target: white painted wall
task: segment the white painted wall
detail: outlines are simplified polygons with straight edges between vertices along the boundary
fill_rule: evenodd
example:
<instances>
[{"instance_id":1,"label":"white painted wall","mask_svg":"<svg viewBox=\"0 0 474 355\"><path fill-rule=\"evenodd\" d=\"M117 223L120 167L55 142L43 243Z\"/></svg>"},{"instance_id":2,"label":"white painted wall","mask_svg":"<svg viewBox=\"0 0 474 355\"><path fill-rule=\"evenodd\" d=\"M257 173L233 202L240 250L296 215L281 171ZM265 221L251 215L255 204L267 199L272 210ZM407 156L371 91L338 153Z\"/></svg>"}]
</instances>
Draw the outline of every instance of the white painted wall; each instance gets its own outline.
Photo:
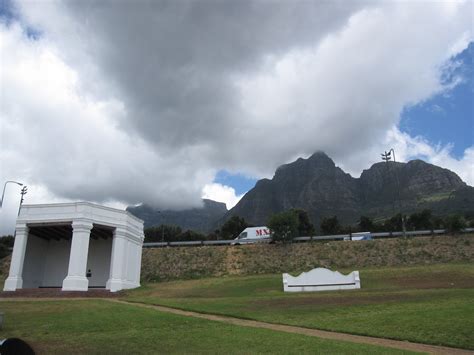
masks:
<instances>
[{"instance_id":1,"label":"white painted wall","mask_svg":"<svg viewBox=\"0 0 474 355\"><path fill-rule=\"evenodd\" d=\"M30 234L27 239L27 242L25 255L23 271L23 288L36 288L42 285L43 278L44 272L44 258L47 253L48 245L48 241L42 239Z\"/></svg>"},{"instance_id":2,"label":"white painted wall","mask_svg":"<svg viewBox=\"0 0 474 355\"><path fill-rule=\"evenodd\" d=\"M126 281L123 283L127 285L123 288L132 288L140 286L140 275L141 261L142 245L135 242L129 239L126 244L126 259L124 262L124 271L125 273L123 277Z\"/></svg>"},{"instance_id":3,"label":"white painted wall","mask_svg":"<svg viewBox=\"0 0 474 355\"><path fill-rule=\"evenodd\" d=\"M51 287L61 287L63 280L67 275L71 242L70 240L51 240L47 241L30 234L28 240L26 249L23 273L23 288Z\"/></svg>"},{"instance_id":4,"label":"white painted wall","mask_svg":"<svg viewBox=\"0 0 474 355\"><path fill-rule=\"evenodd\" d=\"M110 276L110 265L112 249L112 237L107 239L90 239L89 245L89 249L87 266L87 270L91 270L92 276L88 277L89 281L89 287L105 287L106 283Z\"/></svg>"},{"instance_id":5,"label":"white painted wall","mask_svg":"<svg viewBox=\"0 0 474 355\"><path fill-rule=\"evenodd\" d=\"M134 245L135 244L128 240L127 245L127 261L126 276L126 280L129 282L134 282L134 259L135 249Z\"/></svg>"},{"instance_id":6,"label":"white painted wall","mask_svg":"<svg viewBox=\"0 0 474 355\"><path fill-rule=\"evenodd\" d=\"M57 241L53 239L49 241L30 235L28 239L23 275L23 288L52 287L61 287L63 280L67 275L71 244L70 240L65 240ZM110 266L112 246L112 238L105 239L91 239L89 245L87 270L91 269L92 275L89 279L89 287L105 287L106 283L110 276Z\"/></svg>"},{"instance_id":7,"label":"white painted wall","mask_svg":"<svg viewBox=\"0 0 474 355\"><path fill-rule=\"evenodd\" d=\"M134 243L134 247L133 266L133 276L132 280L137 283L139 284L140 283L141 265L142 249L142 245L141 245Z\"/></svg>"},{"instance_id":8,"label":"white painted wall","mask_svg":"<svg viewBox=\"0 0 474 355\"><path fill-rule=\"evenodd\" d=\"M44 255L45 261L43 284L40 286L47 287L62 287L63 280L67 276L71 245L71 240L50 240L46 254Z\"/></svg>"}]
</instances>

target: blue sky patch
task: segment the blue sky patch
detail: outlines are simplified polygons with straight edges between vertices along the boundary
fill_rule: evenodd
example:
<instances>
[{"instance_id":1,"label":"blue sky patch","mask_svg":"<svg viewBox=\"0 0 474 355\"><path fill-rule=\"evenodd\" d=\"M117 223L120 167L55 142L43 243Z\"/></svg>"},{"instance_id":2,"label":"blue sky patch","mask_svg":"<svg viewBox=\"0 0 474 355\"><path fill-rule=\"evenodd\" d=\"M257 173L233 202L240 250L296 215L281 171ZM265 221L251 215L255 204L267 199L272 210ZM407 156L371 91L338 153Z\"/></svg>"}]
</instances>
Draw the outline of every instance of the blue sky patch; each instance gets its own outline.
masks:
<instances>
[{"instance_id":1,"label":"blue sky patch","mask_svg":"<svg viewBox=\"0 0 474 355\"><path fill-rule=\"evenodd\" d=\"M248 191L254 187L257 180L258 179L247 177L241 174L232 174L225 170L220 170L216 175L214 182L233 187L236 191L236 195L242 194Z\"/></svg>"},{"instance_id":2,"label":"blue sky patch","mask_svg":"<svg viewBox=\"0 0 474 355\"><path fill-rule=\"evenodd\" d=\"M453 89L446 93L439 94L429 100L409 108L402 113L400 125L401 130L413 136L422 136L432 143L445 145L452 144L452 155L457 158L461 158L465 149L474 145L474 83L473 76L474 44L472 41L467 49L453 59L461 64L452 73L448 73L443 79L448 82L455 76L461 77L464 80Z\"/></svg>"},{"instance_id":3,"label":"blue sky patch","mask_svg":"<svg viewBox=\"0 0 474 355\"><path fill-rule=\"evenodd\" d=\"M11 0L0 0L0 20L8 25L9 24L15 19L17 18L14 6Z\"/></svg>"},{"instance_id":4,"label":"blue sky patch","mask_svg":"<svg viewBox=\"0 0 474 355\"><path fill-rule=\"evenodd\" d=\"M4 23L7 27L13 22L17 22L23 27L24 33L29 39L33 40L37 40L41 37L42 33L39 29L30 26L23 21L22 21L21 17L14 4L12 0L0 0L0 23Z\"/></svg>"}]
</instances>

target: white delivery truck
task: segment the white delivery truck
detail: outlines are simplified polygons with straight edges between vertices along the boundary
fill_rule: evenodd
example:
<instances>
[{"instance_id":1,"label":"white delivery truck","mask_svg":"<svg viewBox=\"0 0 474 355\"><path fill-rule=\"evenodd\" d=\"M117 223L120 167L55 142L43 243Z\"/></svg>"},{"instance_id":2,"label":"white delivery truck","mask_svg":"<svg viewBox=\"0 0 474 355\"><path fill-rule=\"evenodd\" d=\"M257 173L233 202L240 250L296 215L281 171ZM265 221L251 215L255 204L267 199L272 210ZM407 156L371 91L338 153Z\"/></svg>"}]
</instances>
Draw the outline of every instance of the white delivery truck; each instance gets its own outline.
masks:
<instances>
[{"instance_id":1,"label":"white delivery truck","mask_svg":"<svg viewBox=\"0 0 474 355\"><path fill-rule=\"evenodd\" d=\"M352 233L352 235L351 240L353 241L368 240L372 240L371 232L360 232L356 233Z\"/></svg>"},{"instance_id":2,"label":"white delivery truck","mask_svg":"<svg viewBox=\"0 0 474 355\"><path fill-rule=\"evenodd\" d=\"M261 226L259 227L249 227L245 229L240 233L238 237L234 239L233 245L246 244L259 242L271 240L271 232L269 228L265 226Z\"/></svg>"}]
</instances>

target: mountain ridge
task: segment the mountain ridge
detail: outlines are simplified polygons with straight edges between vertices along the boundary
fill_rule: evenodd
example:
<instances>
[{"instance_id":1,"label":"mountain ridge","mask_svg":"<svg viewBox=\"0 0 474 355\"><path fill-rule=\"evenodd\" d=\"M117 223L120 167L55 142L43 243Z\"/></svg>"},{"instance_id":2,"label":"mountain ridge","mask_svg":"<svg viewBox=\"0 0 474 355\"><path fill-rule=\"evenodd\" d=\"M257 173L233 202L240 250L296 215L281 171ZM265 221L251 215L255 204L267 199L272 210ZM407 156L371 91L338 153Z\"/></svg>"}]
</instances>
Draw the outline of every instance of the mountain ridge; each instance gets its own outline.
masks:
<instances>
[{"instance_id":1,"label":"mountain ridge","mask_svg":"<svg viewBox=\"0 0 474 355\"><path fill-rule=\"evenodd\" d=\"M362 214L377 218L386 218L398 213L400 207L399 196L401 200L403 213L410 213L425 208L432 209L437 213L443 215L454 212L463 212L474 208L469 207L471 200L474 207L474 189L461 180L454 172L420 160L413 160L406 163L397 162L377 163L364 170L359 178L355 178L338 167L330 157L320 150L306 159L300 158L293 162L279 166L272 179L260 180L218 223L222 223L232 216L237 215L254 224L264 224L272 214L293 208L300 208L307 211L312 222L318 226L322 218L336 215L342 223L354 224ZM464 189L464 196L454 193L460 189ZM438 203L446 199L451 203ZM467 196L468 202L461 203Z\"/></svg>"},{"instance_id":2,"label":"mountain ridge","mask_svg":"<svg viewBox=\"0 0 474 355\"><path fill-rule=\"evenodd\" d=\"M176 225L180 227L184 230L192 230L203 233L206 233L210 231L214 225L216 219L222 217L227 211L225 203L223 203L207 199L203 199L203 207L192 208L180 211L166 210L157 209L145 204L137 206L131 206L127 207L127 211L138 217L144 221L145 228L153 226L157 226L163 224L172 225Z\"/></svg>"},{"instance_id":3,"label":"mountain ridge","mask_svg":"<svg viewBox=\"0 0 474 355\"><path fill-rule=\"evenodd\" d=\"M224 222L233 216L243 217L248 223L256 225L265 225L272 214L295 208L305 209L316 228L324 217L335 216L344 224L355 224L361 215L382 219L390 217L399 212L401 199L402 212L407 214L424 209L431 209L436 215L446 215L450 213L474 212L474 188L462 181L460 177L450 170L417 159L406 163L398 162L379 162L364 170L358 178L353 177L341 168L324 152L318 151L307 158L300 158L277 168L272 178L259 180L232 209L226 210L225 204L209 200L204 200L204 207L179 211L159 211L148 206L128 207L127 210L144 220L146 227L161 224L175 224L182 228L207 233L219 228Z\"/></svg>"}]
</instances>

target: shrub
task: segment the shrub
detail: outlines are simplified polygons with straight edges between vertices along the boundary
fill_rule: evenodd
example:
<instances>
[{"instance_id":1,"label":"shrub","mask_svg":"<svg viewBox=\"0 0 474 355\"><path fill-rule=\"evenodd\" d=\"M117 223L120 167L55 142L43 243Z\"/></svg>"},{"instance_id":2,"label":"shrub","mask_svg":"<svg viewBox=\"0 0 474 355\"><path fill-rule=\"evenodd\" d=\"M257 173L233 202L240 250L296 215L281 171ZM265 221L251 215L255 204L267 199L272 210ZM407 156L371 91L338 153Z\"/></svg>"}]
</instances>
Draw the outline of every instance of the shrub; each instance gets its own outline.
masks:
<instances>
[{"instance_id":1,"label":"shrub","mask_svg":"<svg viewBox=\"0 0 474 355\"><path fill-rule=\"evenodd\" d=\"M433 219L432 215L431 210L425 209L423 211L411 214L408 220L407 224L409 229L415 230L432 229L433 227Z\"/></svg>"},{"instance_id":2,"label":"shrub","mask_svg":"<svg viewBox=\"0 0 474 355\"><path fill-rule=\"evenodd\" d=\"M299 209L293 209L289 211L291 211L297 215L298 221L298 235L301 236L311 236L315 234L315 229L309 218L308 214L305 210Z\"/></svg>"},{"instance_id":3,"label":"shrub","mask_svg":"<svg viewBox=\"0 0 474 355\"><path fill-rule=\"evenodd\" d=\"M358 224L360 231L373 231L374 229L374 225L373 220L369 217L365 216L361 216L359 220Z\"/></svg>"},{"instance_id":4,"label":"shrub","mask_svg":"<svg viewBox=\"0 0 474 355\"><path fill-rule=\"evenodd\" d=\"M341 229L340 223L339 222L337 216L332 216L334 217L329 217L323 218L320 224L320 228L322 233L325 234L330 235L339 233Z\"/></svg>"},{"instance_id":5,"label":"shrub","mask_svg":"<svg viewBox=\"0 0 474 355\"><path fill-rule=\"evenodd\" d=\"M272 240L275 241L287 242L292 240L294 237L298 236L298 231L299 221L297 213L296 214L293 210L288 211L284 212L271 216L269 221L268 226L272 232Z\"/></svg>"},{"instance_id":6,"label":"shrub","mask_svg":"<svg viewBox=\"0 0 474 355\"><path fill-rule=\"evenodd\" d=\"M14 244L14 237L10 235L6 236L0 237L0 259L10 254Z\"/></svg>"},{"instance_id":7,"label":"shrub","mask_svg":"<svg viewBox=\"0 0 474 355\"><path fill-rule=\"evenodd\" d=\"M232 239L236 237L246 228L250 226L245 220L245 219L238 216L233 216L227 221L223 224L220 230L220 237L223 239Z\"/></svg>"},{"instance_id":8,"label":"shrub","mask_svg":"<svg viewBox=\"0 0 474 355\"><path fill-rule=\"evenodd\" d=\"M201 241L206 240L206 236L202 234L191 230L188 230L178 235L177 240L180 241Z\"/></svg>"},{"instance_id":9,"label":"shrub","mask_svg":"<svg viewBox=\"0 0 474 355\"><path fill-rule=\"evenodd\" d=\"M463 217L457 214L456 214L446 217L445 221L445 225L448 232L454 233L458 233L459 232L466 227L466 222Z\"/></svg>"},{"instance_id":10,"label":"shrub","mask_svg":"<svg viewBox=\"0 0 474 355\"><path fill-rule=\"evenodd\" d=\"M165 242L178 240L178 237L182 232L181 228L177 226L167 225L161 225L159 226L151 227L144 229L145 238L145 242L158 242L165 241Z\"/></svg>"}]
</instances>

